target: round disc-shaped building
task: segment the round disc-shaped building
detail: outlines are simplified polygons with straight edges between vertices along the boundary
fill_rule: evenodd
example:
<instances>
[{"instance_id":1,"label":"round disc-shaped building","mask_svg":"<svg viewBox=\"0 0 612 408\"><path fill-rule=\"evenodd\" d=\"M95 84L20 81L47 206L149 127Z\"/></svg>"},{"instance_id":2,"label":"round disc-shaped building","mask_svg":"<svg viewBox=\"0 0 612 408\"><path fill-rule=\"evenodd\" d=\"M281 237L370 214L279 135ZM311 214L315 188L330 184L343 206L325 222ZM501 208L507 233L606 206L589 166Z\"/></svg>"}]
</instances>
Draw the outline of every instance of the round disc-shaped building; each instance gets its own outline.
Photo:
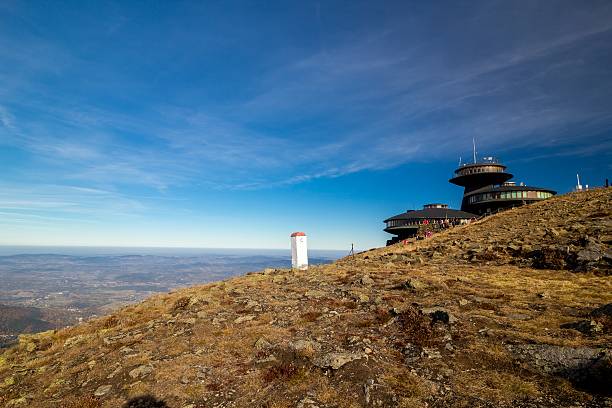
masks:
<instances>
[{"instance_id":1,"label":"round disc-shaped building","mask_svg":"<svg viewBox=\"0 0 612 408\"><path fill-rule=\"evenodd\" d=\"M448 208L448 205L436 203L424 205L423 209L419 210L409 210L404 213L389 218L384 221L386 225L385 232L395 235L391 240L387 241L387 245L393 244L402 240L416 236L420 229L427 228L433 230L440 230L455 225L464 224L477 216L468 212Z\"/></svg>"}]
</instances>

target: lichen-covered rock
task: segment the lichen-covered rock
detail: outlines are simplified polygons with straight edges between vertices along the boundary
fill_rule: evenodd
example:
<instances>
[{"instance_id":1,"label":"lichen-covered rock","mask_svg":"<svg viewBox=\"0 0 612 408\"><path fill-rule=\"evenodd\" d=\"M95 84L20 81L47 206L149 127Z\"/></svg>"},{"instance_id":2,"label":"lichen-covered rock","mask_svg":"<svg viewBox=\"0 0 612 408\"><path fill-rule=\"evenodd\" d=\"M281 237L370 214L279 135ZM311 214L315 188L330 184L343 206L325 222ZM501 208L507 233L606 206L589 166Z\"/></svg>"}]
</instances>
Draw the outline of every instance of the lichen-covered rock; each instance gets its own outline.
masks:
<instances>
[{"instance_id":1,"label":"lichen-covered rock","mask_svg":"<svg viewBox=\"0 0 612 408\"><path fill-rule=\"evenodd\" d=\"M129 372L129 376L136 379L137 378L141 378L146 376L151 373L153 370L152 366L146 365L142 365L134 369Z\"/></svg>"},{"instance_id":2,"label":"lichen-covered rock","mask_svg":"<svg viewBox=\"0 0 612 408\"><path fill-rule=\"evenodd\" d=\"M325 354L318 358L313 361L313 364L321 368L330 368L336 370L340 368L346 364L352 361L358 360L364 358L362 354L346 352L334 352L332 353Z\"/></svg>"},{"instance_id":3,"label":"lichen-covered rock","mask_svg":"<svg viewBox=\"0 0 612 408\"><path fill-rule=\"evenodd\" d=\"M94 395L98 397L103 396L108 393L112 389L112 385L103 385L101 386L100 386L95 390Z\"/></svg>"}]
</instances>

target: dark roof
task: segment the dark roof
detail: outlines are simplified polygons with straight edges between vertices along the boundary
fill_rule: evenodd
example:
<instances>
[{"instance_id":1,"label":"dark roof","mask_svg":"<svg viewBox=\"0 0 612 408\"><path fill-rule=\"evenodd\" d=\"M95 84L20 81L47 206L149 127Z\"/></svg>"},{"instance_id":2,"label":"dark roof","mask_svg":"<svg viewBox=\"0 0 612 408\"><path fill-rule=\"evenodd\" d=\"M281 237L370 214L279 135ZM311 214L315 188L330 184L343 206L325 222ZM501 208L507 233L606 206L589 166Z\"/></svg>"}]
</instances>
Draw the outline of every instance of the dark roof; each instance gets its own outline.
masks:
<instances>
[{"instance_id":1,"label":"dark roof","mask_svg":"<svg viewBox=\"0 0 612 408\"><path fill-rule=\"evenodd\" d=\"M420 210L411 210L405 213L394 216L383 221L387 222L391 220L422 219L470 219L478 216L464 211L446 208L427 208Z\"/></svg>"},{"instance_id":2,"label":"dark roof","mask_svg":"<svg viewBox=\"0 0 612 408\"><path fill-rule=\"evenodd\" d=\"M556 195L556 191L550 189L538 187L531 186L509 185L505 186L504 185L500 186L486 186L476 190L471 191L465 195L467 196L480 193L493 192L518 191L541 191L550 192Z\"/></svg>"}]
</instances>

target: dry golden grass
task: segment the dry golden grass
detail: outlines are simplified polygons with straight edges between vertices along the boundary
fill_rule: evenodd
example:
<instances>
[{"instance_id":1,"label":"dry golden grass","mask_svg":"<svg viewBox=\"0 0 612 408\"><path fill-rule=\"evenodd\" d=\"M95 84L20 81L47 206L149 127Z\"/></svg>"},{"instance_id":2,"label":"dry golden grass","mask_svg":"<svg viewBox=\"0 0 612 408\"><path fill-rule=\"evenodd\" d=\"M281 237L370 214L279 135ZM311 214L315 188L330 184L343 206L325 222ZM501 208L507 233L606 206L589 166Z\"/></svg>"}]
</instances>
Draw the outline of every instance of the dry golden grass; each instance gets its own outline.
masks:
<instances>
[{"instance_id":1,"label":"dry golden grass","mask_svg":"<svg viewBox=\"0 0 612 408\"><path fill-rule=\"evenodd\" d=\"M149 392L166 400L172 408L192 404L205 407L232 400L235 407L290 407L308 395L322 406L353 407L365 405L364 385L373 380L370 398L382 404L409 407L444 406L447 397L453 406L473 407L474 399L496 406L512 406L514 401L555 400L585 401L592 397L563 380L540 374L517 363L504 344L534 343L576 347L599 347L612 344L610 331L591 337L559 326L580 319L595 307L612 302L612 281L610 277L554 270L537 270L525 267L425 259L408 264L401 256L455 239L477 237L485 228L506 228L503 217L527 216L530 208L523 208L438 235L425 242L379 249L331 264L313 267L306 271L281 270L270 274L254 274L151 297L140 304L123 307L112 314L45 336L29 338L38 348L29 353L24 345L6 350L0 355L0 402L4 404L30 394L38 401L29 406L56 407L58 402L93 404L91 396L100 385L112 385L112 390L91 407L118 408L131 396ZM322 369L313 364L317 357L333 351L360 354L362 358L337 370ZM443 307L458 320L453 326L435 325L418 310L435 306ZM424 357L407 364L401 352L407 343L436 350L441 357ZM289 343L297 340L317 341L321 349L307 347L291 355ZM153 372L142 378L130 378L127 372L141 365L151 365ZM536 223L540 208L563 204L564 196L535 207L531 223ZM419 285L411 291L400 286L409 280ZM364 285L359 280L367 274L375 283ZM269 346L255 348L259 339L265 339ZM235 323L237 317L252 316L251 320ZM246 306L254 300L259 307ZM585 196L570 196L571 201Z\"/></svg>"}]
</instances>

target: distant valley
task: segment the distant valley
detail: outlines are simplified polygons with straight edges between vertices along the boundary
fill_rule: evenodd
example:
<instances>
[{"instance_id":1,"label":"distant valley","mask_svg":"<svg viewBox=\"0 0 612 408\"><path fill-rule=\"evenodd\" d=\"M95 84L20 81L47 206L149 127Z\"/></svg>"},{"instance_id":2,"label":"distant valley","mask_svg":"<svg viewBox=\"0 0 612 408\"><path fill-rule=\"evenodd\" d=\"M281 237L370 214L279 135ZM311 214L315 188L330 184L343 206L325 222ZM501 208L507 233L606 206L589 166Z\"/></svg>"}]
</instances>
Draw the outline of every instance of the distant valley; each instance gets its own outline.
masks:
<instances>
[{"instance_id":1,"label":"distant valley","mask_svg":"<svg viewBox=\"0 0 612 408\"><path fill-rule=\"evenodd\" d=\"M197 251L141 250L139 254L128 254L129 250L118 251L63 249L67 254L39 253L30 247L29 252L0 256L0 279L3 283L0 289L0 347L12 343L20 333L35 332L67 326L96 315L104 314L122 305L139 301L155 293L167 292L173 289L219 280L270 267L290 267L289 251L268 251L242 250ZM328 263L343 254L330 251L312 254L310 261L314 264ZM41 247L38 252L45 251Z\"/></svg>"}]
</instances>

